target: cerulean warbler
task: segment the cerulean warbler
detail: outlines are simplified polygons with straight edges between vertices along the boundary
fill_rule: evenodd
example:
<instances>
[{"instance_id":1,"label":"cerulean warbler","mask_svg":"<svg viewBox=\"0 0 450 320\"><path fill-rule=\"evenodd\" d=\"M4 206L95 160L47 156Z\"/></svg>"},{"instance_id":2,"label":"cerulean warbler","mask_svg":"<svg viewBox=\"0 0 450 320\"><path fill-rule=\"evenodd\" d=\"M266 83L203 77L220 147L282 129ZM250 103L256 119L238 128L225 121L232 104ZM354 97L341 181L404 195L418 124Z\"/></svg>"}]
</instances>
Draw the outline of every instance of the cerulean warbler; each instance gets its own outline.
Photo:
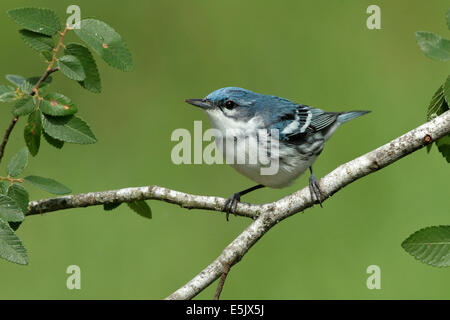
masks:
<instances>
[{"instance_id":1,"label":"cerulean warbler","mask_svg":"<svg viewBox=\"0 0 450 320\"><path fill-rule=\"evenodd\" d=\"M325 143L341 124L365 114L370 111L328 112L305 105L295 103L280 97L255 93L246 89L235 87L227 87L216 90L202 99L187 99L186 102L205 110L215 132L214 136L216 145L226 159L240 173L258 183L258 185L235 194L227 200L224 210L228 214L234 210L242 195L263 187L281 188L290 184L309 168L310 172L309 186L311 194L322 206L322 195L319 184L313 173L312 166L317 157L322 152ZM261 148L268 158L270 162L264 162L259 159L253 162L248 160L257 154L261 154ZM262 172L275 160L278 165L277 170L267 173ZM266 132L266 138L261 138L260 132ZM230 149L228 144L230 140L235 143ZM271 147L277 146L276 151Z\"/></svg>"}]
</instances>

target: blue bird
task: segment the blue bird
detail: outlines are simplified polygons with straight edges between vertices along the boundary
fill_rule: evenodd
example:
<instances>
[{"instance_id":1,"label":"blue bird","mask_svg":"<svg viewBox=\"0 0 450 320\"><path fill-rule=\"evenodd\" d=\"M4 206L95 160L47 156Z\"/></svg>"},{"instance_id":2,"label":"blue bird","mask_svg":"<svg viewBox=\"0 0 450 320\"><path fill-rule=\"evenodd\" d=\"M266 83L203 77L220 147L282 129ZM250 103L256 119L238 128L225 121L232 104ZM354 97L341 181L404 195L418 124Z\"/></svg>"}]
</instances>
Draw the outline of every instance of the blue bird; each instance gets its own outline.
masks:
<instances>
[{"instance_id":1,"label":"blue bird","mask_svg":"<svg viewBox=\"0 0 450 320\"><path fill-rule=\"evenodd\" d=\"M310 169L309 188L312 196L322 207L322 195L319 184L313 173L312 166L314 162L323 149L326 142L341 124L370 112L368 111L328 112L305 105L295 103L291 101L277 96L260 94L239 87L227 87L216 90L202 99L185 99L187 103L201 108L207 112L212 128L217 132L214 136L216 145L226 159L231 155L231 166L245 176L259 184L255 186L236 193L226 201L224 210L227 214L227 220L230 213L234 211L242 196L250 192L264 187L281 188L290 184L307 170ZM258 161L252 162L247 160L259 152L257 148L263 149L267 154L270 163L276 159L279 168L270 174L263 174L261 169L269 167L267 162ZM230 132L234 132L231 136L235 144L232 149L226 147ZM264 141L257 133L267 131L267 140L262 147ZM253 137L253 144L240 138ZM278 148L274 151L269 147L278 145ZM244 161L236 161L240 156Z\"/></svg>"}]
</instances>

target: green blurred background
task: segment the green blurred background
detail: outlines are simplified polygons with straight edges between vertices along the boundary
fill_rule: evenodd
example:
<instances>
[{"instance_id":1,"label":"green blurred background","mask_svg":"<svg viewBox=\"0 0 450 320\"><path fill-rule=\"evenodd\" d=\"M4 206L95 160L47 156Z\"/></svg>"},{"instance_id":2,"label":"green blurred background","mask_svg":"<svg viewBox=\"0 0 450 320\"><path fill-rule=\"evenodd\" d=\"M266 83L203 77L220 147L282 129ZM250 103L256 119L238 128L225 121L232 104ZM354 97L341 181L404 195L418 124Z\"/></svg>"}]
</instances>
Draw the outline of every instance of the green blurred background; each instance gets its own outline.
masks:
<instances>
[{"instance_id":1,"label":"green blurred background","mask_svg":"<svg viewBox=\"0 0 450 320\"><path fill-rule=\"evenodd\" d=\"M417 0L375 1L381 8L382 30L368 30L366 8L374 1L277 1L245 0L215 1L203 0L169 1L32 1L2 0L0 5L2 46L0 53L0 74L41 75L46 67L39 56L20 39L17 33L19 26L7 17L6 10L23 6L39 6L53 8L64 22L68 4L80 4L83 17L96 17L110 24L124 37L132 53L135 66L133 73L121 73L98 59L104 90L98 95L90 93L60 74L55 74L53 89L72 98L100 140L95 146L66 145L61 152L44 143L37 158L32 160L26 172L54 178L68 185L77 193L155 184L191 193L227 197L254 184L225 165L174 165L170 159L172 131L177 128L193 129L193 120L204 120L204 128L209 127L206 114L184 103L184 99L201 97L222 86L241 86L257 92L277 95L331 111L370 109L372 114L339 128L314 166L319 178L341 164L385 143L424 122L426 107L432 95L448 74L448 65L426 58L416 44L414 34L418 30L432 31L448 37L445 19L448 0L421 1ZM450 269L438 269L420 263L403 251L400 244L411 233L425 226L448 224L448 165L434 147L430 155L421 150L380 171L349 185L326 202L323 209L314 207L279 224L257 243L229 275L222 296L226 299L392 299L450 298ZM18 232L30 254L30 265L21 267L0 259L0 298L55 298L70 299L114 298L161 299L182 286L213 260L252 221L232 216L227 224L223 214L197 210L186 210L164 202L150 201L154 218L148 221L124 207L106 214L100 207L62 211L27 218ZM290 187L282 190L263 189L244 197L244 201L258 203L274 201L307 185L306 174ZM13 133L0 169L3 174L8 160L23 144L23 118ZM81 266L82 290L67 290L65 269L72 264ZM374 264L381 267L381 290L368 290L366 268ZM0 106L1 135L11 119L9 106ZM196 298L211 299L216 287L215 283ZM32 200L50 196L30 187Z\"/></svg>"}]
</instances>

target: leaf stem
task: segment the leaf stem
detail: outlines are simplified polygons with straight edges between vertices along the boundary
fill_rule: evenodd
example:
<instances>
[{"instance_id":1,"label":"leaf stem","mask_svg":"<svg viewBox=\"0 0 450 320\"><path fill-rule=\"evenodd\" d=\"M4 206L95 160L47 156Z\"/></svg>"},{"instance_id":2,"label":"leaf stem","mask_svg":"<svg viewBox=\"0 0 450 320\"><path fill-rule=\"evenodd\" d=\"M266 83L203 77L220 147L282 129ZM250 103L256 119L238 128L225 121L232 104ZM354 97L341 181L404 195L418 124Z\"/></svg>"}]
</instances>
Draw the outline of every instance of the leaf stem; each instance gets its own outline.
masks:
<instances>
[{"instance_id":1,"label":"leaf stem","mask_svg":"<svg viewBox=\"0 0 450 320\"><path fill-rule=\"evenodd\" d=\"M63 40L66 34L70 29L66 24L65 30L64 28L63 32L59 32L60 36L58 43L55 49L54 50L52 59L50 62L47 70L51 70L53 67L53 66L57 59L57 54L59 51L61 47L65 47L64 43L63 45Z\"/></svg>"},{"instance_id":2,"label":"leaf stem","mask_svg":"<svg viewBox=\"0 0 450 320\"><path fill-rule=\"evenodd\" d=\"M12 184L16 182L21 183L23 183L23 179L19 178L20 179L16 179L9 177L1 177L0 175L0 181L8 181Z\"/></svg>"}]
</instances>

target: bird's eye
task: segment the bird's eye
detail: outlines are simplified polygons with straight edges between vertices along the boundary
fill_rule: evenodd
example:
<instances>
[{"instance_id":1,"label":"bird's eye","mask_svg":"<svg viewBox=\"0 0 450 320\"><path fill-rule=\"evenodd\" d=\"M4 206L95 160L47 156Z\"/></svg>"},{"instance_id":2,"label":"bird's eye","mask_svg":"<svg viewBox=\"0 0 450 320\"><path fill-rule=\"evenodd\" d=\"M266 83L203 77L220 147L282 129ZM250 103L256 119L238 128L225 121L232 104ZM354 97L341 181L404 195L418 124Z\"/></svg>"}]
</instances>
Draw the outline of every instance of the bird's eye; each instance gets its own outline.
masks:
<instances>
[{"instance_id":1,"label":"bird's eye","mask_svg":"<svg viewBox=\"0 0 450 320\"><path fill-rule=\"evenodd\" d=\"M237 104L233 101L230 100L226 101L225 106L227 109L233 109L236 105Z\"/></svg>"}]
</instances>

